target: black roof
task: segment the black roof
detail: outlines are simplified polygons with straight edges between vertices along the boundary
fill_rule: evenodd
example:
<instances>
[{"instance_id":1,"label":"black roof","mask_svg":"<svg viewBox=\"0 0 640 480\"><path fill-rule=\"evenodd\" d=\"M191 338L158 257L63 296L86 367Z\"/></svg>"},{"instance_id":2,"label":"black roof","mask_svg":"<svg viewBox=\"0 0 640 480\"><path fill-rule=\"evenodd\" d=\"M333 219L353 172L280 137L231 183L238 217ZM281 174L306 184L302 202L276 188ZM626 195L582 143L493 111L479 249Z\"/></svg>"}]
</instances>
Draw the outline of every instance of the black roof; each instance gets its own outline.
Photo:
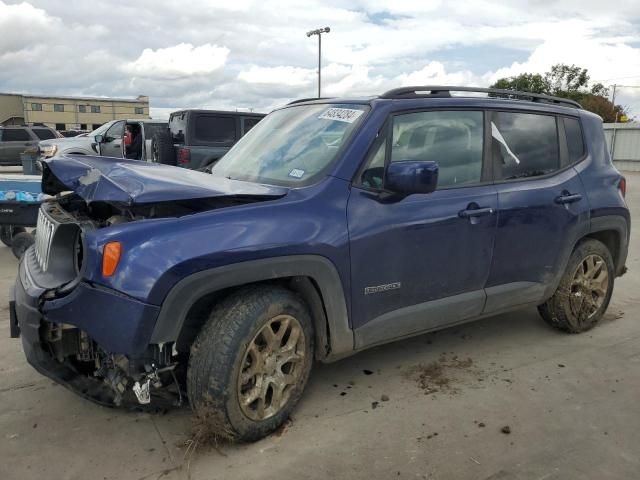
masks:
<instances>
[{"instance_id":1,"label":"black roof","mask_svg":"<svg viewBox=\"0 0 640 480\"><path fill-rule=\"evenodd\" d=\"M184 109L171 112L170 116L171 115L186 113L193 113L222 114L230 116L244 116L263 117L267 115L263 113L240 111L230 111L216 110L194 109Z\"/></svg>"}]
</instances>

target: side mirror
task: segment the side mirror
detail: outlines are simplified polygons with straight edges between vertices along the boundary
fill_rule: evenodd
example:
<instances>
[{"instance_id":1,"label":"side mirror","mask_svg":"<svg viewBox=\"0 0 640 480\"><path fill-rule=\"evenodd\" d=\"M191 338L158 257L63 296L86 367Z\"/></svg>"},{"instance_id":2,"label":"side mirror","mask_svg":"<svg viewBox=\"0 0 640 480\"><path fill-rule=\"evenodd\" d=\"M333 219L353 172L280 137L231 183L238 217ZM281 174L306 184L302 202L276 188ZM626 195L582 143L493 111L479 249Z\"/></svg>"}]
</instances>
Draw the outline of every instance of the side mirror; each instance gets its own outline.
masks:
<instances>
[{"instance_id":1,"label":"side mirror","mask_svg":"<svg viewBox=\"0 0 640 480\"><path fill-rule=\"evenodd\" d=\"M385 179L385 189L394 193L406 195L413 194L426 194L431 193L436 189L438 180L438 164L433 161L399 161L388 164Z\"/></svg>"},{"instance_id":2,"label":"side mirror","mask_svg":"<svg viewBox=\"0 0 640 480\"><path fill-rule=\"evenodd\" d=\"M95 142L99 144L103 143L104 141L104 136L102 135L96 135L94 138Z\"/></svg>"}]
</instances>

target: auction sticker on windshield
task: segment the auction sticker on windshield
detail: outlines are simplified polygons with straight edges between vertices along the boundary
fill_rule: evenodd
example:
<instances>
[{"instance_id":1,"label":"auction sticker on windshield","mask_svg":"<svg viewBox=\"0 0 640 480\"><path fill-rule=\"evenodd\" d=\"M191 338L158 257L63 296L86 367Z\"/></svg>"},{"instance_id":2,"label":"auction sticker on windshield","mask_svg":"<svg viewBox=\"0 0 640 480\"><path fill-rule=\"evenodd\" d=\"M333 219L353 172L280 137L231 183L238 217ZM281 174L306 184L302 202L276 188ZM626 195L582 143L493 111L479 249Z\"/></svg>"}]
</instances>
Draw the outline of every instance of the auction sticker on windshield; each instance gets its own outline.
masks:
<instances>
[{"instance_id":1,"label":"auction sticker on windshield","mask_svg":"<svg viewBox=\"0 0 640 480\"><path fill-rule=\"evenodd\" d=\"M340 108L333 107L328 109L321 115L317 118L323 119L339 121L348 123L352 123L359 118L362 114L363 110Z\"/></svg>"}]
</instances>

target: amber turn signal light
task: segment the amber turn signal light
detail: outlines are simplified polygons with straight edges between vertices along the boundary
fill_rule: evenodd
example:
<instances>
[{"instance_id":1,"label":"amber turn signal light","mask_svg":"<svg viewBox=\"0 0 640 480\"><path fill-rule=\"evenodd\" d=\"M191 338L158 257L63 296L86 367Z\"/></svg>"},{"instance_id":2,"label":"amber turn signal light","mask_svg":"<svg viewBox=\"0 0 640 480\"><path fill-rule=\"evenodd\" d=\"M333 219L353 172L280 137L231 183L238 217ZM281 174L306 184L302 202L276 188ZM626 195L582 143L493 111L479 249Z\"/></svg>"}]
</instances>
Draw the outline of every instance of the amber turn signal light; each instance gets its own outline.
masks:
<instances>
[{"instance_id":1,"label":"amber turn signal light","mask_svg":"<svg viewBox=\"0 0 640 480\"><path fill-rule=\"evenodd\" d=\"M106 277L112 276L115 272L119 262L121 254L122 246L120 242L108 242L104 247L103 251L102 274L105 278Z\"/></svg>"}]
</instances>

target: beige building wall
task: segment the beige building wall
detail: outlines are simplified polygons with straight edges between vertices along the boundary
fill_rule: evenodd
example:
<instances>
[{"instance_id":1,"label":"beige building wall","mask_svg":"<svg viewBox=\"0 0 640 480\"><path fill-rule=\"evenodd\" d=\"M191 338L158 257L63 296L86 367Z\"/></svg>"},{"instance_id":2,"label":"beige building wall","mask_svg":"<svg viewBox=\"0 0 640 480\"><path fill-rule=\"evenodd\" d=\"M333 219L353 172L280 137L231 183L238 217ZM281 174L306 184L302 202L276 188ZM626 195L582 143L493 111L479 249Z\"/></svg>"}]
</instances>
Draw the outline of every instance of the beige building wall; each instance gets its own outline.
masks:
<instances>
[{"instance_id":1,"label":"beige building wall","mask_svg":"<svg viewBox=\"0 0 640 480\"><path fill-rule=\"evenodd\" d=\"M15 116L16 108L20 108L19 114L25 123L42 123L58 130L69 129L86 129L91 130L97 126L115 119L144 119L149 118L149 98L145 96L139 96L136 100L101 98L63 97L28 95L21 96L17 95L0 94L0 123L4 122L1 118Z\"/></svg>"},{"instance_id":2,"label":"beige building wall","mask_svg":"<svg viewBox=\"0 0 640 480\"><path fill-rule=\"evenodd\" d=\"M22 95L0 94L0 125L4 124L8 125L24 123L23 101L22 100Z\"/></svg>"}]
</instances>

